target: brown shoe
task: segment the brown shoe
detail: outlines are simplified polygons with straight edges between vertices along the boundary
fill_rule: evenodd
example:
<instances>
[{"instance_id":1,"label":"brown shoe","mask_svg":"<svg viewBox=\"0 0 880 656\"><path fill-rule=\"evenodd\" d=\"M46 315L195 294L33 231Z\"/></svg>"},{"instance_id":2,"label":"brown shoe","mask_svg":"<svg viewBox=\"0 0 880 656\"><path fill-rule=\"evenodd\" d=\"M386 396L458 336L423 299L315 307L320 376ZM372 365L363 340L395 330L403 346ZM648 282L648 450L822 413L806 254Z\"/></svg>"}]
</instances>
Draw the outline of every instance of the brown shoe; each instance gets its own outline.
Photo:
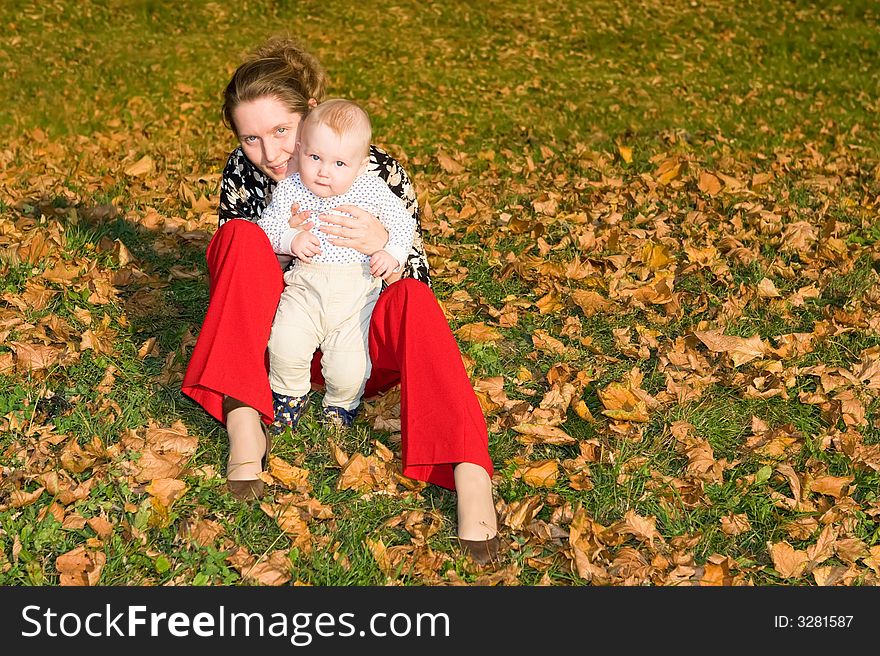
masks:
<instances>
[{"instance_id":1,"label":"brown shoe","mask_svg":"<svg viewBox=\"0 0 880 656\"><path fill-rule=\"evenodd\" d=\"M482 566L498 560L499 538L497 534L491 538L484 540L469 540L458 538L459 544L475 564Z\"/></svg>"},{"instance_id":2,"label":"brown shoe","mask_svg":"<svg viewBox=\"0 0 880 656\"><path fill-rule=\"evenodd\" d=\"M227 488L231 495L239 501L245 502L261 499L265 491L265 484L261 479L243 480L231 480L227 479ZM271 449L271 436L266 426L261 419L258 419L266 442L266 446L262 462L262 468L265 472L267 468L268 457ZM228 413L237 408L250 406L231 397L225 397L222 406L224 418ZM230 468L227 463L227 470Z\"/></svg>"}]
</instances>

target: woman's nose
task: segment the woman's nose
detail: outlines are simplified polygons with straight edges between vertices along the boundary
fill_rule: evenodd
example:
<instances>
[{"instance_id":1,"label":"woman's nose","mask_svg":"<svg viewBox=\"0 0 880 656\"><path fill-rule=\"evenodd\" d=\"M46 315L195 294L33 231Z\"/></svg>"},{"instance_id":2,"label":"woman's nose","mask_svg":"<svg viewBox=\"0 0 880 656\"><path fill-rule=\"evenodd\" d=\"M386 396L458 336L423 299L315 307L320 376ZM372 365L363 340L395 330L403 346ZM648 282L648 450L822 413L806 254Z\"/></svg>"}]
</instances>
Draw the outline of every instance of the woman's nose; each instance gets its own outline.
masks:
<instances>
[{"instance_id":1,"label":"woman's nose","mask_svg":"<svg viewBox=\"0 0 880 656\"><path fill-rule=\"evenodd\" d=\"M264 141L263 144L264 157L267 163L271 164L275 163L279 153L280 149L277 144L272 143L270 139L270 141Z\"/></svg>"}]
</instances>

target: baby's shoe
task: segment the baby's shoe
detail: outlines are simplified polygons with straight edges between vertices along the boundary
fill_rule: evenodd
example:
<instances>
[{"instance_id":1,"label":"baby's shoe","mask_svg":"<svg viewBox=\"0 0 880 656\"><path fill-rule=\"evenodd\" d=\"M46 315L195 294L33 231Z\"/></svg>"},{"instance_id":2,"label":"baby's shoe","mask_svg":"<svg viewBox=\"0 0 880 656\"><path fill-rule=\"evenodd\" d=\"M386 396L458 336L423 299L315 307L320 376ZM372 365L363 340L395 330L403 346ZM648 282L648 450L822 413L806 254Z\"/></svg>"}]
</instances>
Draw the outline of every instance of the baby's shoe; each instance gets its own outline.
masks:
<instances>
[{"instance_id":1,"label":"baby's shoe","mask_svg":"<svg viewBox=\"0 0 880 656\"><path fill-rule=\"evenodd\" d=\"M276 392L272 392L273 399L274 421L269 427L270 432L276 435L284 431L285 427L295 428L308 406L310 399L310 393L298 397L285 395Z\"/></svg>"},{"instance_id":2,"label":"baby's shoe","mask_svg":"<svg viewBox=\"0 0 880 656\"><path fill-rule=\"evenodd\" d=\"M325 426L338 430L347 430L352 424L358 413L359 408L355 408L351 410L347 410L337 406L324 406L322 413L322 421Z\"/></svg>"}]
</instances>

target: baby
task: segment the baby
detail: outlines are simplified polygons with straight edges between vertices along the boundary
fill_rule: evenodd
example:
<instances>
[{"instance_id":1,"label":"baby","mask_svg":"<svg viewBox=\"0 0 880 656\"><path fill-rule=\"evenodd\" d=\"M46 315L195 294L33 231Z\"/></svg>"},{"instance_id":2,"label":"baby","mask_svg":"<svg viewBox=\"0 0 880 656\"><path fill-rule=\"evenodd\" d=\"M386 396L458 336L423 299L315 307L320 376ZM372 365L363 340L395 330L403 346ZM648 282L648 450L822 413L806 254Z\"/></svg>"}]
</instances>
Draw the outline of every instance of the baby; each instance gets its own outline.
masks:
<instances>
[{"instance_id":1,"label":"baby","mask_svg":"<svg viewBox=\"0 0 880 656\"><path fill-rule=\"evenodd\" d=\"M349 427L355 417L371 367L368 352L368 330L371 313L381 290L382 280L401 268L412 246L416 222L403 203L380 178L366 172L371 138L371 126L368 114L354 102L338 99L322 102L304 117L295 154L300 170L279 183L258 224L265 231L276 253L298 258L284 276L285 283L269 339L270 384L273 392L275 419L272 429L278 433L287 425L294 427L308 404L311 362L316 349L320 348L325 387L323 415L325 422L338 427ZM384 248L368 256L350 248L333 245L320 230L318 215L346 203L373 212L387 229L390 238ZM299 211L310 210L314 226L308 231L288 227L292 204L299 204Z\"/></svg>"}]
</instances>

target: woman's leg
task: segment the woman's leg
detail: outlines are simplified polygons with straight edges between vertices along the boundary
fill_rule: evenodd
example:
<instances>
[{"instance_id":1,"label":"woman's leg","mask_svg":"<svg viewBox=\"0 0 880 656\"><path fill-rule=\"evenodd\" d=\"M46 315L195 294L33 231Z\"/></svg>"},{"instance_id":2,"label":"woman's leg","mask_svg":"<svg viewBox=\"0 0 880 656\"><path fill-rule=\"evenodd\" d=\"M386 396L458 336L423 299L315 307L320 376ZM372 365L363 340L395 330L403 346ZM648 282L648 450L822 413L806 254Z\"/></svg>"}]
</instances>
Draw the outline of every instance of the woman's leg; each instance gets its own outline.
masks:
<instances>
[{"instance_id":1,"label":"woman's leg","mask_svg":"<svg viewBox=\"0 0 880 656\"><path fill-rule=\"evenodd\" d=\"M182 391L205 408L208 413L224 423L222 404L224 396L230 396L256 409L267 423L273 420L271 393L269 388L266 349L274 315L283 286L282 273L269 241L262 230L253 222L238 219L227 222L217 230L208 247L206 257L210 278L209 305L182 384Z\"/></svg>"},{"instance_id":2,"label":"woman's leg","mask_svg":"<svg viewBox=\"0 0 880 656\"><path fill-rule=\"evenodd\" d=\"M485 419L464 367L458 345L436 299L428 286L414 279L403 279L389 286L380 296L373 313L370 328L370 350L372 373L364 396L369 396L400 381L401 389L401 424L403 471L406 476L456 490L459 522L458 536L468 540L485 540L494 536L497 531L491 484L493 466L488 451L488 437Z\"/></svg>"},{"instance_id":3,"label":"woman's leg","mask_svg":"<svg viewBox=\"0 0 880 656\"><path fill-rule=\"evenodd\" d=\"M232 220L220 227L209 244L206 256L210 279L209 305L182 384L182 391L204 407L206 411L227 426L230 448L227 476L228 480L253 480L261 470L267 443L260 422L271 422L273 415L266 357L266 348L274 314L283 285L281 270L267 237L256 224L243 220ZM222 409L227 396L242 403L227 403L232 409L226 415Z\"/></svg>"}]
</instances>

